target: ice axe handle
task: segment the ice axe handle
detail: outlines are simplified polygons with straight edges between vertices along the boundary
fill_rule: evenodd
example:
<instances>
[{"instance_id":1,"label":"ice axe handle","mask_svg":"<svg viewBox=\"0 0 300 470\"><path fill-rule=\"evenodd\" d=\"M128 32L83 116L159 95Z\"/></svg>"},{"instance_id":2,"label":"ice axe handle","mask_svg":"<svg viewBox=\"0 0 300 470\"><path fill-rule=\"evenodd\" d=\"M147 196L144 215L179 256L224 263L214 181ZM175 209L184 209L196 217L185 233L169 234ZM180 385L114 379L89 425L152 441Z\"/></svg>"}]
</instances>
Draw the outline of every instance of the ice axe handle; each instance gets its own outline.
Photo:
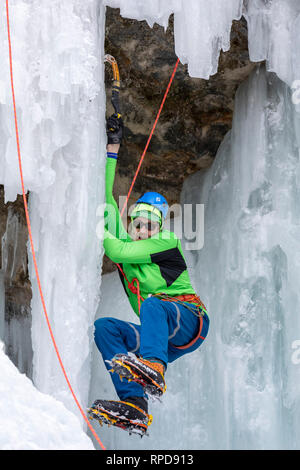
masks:
<instances>
[{"instance_id":1,"label":"ice axe handle","mask_svg":"<svg viewBox=\"0 0 300 470\"><path fill-rule=\"evenodd\" d=\"M119 98L120 86L120 81L115 80L113 81L112 92L112 96L111 101L114 108L115 112L116 113L121 115Z\"/></svg>"}]
</instances>

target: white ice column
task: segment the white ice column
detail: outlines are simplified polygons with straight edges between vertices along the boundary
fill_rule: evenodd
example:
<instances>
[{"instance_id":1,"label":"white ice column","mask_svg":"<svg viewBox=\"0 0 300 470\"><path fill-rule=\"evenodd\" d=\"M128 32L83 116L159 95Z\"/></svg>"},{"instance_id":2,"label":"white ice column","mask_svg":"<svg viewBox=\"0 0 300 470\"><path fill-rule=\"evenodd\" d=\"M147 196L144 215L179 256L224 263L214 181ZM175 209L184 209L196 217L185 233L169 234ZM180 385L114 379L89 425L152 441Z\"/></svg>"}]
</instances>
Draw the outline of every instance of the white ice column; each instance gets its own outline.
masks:
<instances>
[{"instance_id":1,"label":"white ice column","mask_svg":"<svg viewBox=\"0 0 300 470\"><path fill-rule=\"evenodd\" d=\"M91 65L93 69L92 80L94 90L98 90L97 94L91 89L85 88L84 84L70 84L66 93L53 93L48 100L49 107L56 110L56 119L44 121L41 135L45 145L51 148L53 180L49 186L37 192L30 193L30 210L34 240L37 251L37 259L47 308L61 355L72 385L82 404L87 405L90 371L90 347L92 339L92 327L97 305L101 278L102 245L96 235L97 218L96 213L98 205L103 202L104 194L105 136L104 132L105 100L103 72L104 8L97 2L90 2L86 8L82 6L77 18L79 24L69 25L66 31L76 40L76 31L79 26L87 33L85 57L78 57L79 52L76 45L74 54L62 53L57 60L60 65L67 61L70 73L81 65L88 71ZM34 380L39 389L60 399L70 408L75 407L53 349L44 319L32 262L30 259L30 269L33 288L32 313L32 336L34 355ZM62 34L65 28L61 24Z\"/></svg>"},{"instance_id":2,"label":"white ice column","mask_svg":"<svg viewBox=\"0 0 300 470\"><path fill-rule=\"evenodd\" d=\"M232 21L240 18L242 14L243 0L209 0L191 0L187 1L181 0L105 0L105 4L111 7L120 8L120 14L125 17L141 20L146 20L151 28L155 22L166 28L168 24L170 14L174 13L174 31L175 51L182 64L188 64L188 69L190 76L208 79L212 75L217 72L220 50L227 51L230 47L230 36Z\"/></svg>"},{"instance_id":3,"label":"white ice column","mask_svg":"<svg viewBox=\"0 0 300 470\"><path fill-rule=\"evenodd\" d=\"M4 278L4 274L3 269L0 269L0 341L3 341L4 337L5 325L5 297Z\"/></svg>"},{"instance_id":4,"label":"white ice column","mask_svg":"<svg viewBox=\"0 0 300 470\"><path fill-rule=\"evenodd\" d=\"M68 1L52 0L9 0L15 89L25 189L30 192L29 204L34 246L47 310L66 370L80 401L86 405L89 379L89 355L91 336L90 331L96 309L100 284L102 248L96 234L97 219L96 212L98 206L104 200L104 176L106 139L104 122L106 102L105 97L103 56L105 21L105 10L100 0L72 0ZM74 407L58 364L45 322L30 251L29 248L29 269L33 292L32 305L33 380L40 390L54 395L65 402L68 407ZM21 190L12 107L8 55L7 32L4 26L0 31L0 48L2 61L0 71L0 181L5 187L5 199L13 201ZM1 2L0 10L1 24L6 25L5 2Z\"/></svg>"},{"instance_id":5,"label":"white ice column","mask_svg":"<svg viewBox=\"0 0 300 470\"><path fill-rule=\"evenodd\" d=\"M192 395L197 394L205 405L199 409L199 425L205 432L205 439L202 444L205 448L250 449L293 449L299 447L300 427L300 395L299 391L300 367L292 359L294 342L300 339L299 294L300 262L300 174L299 151L300 119L293 104L291 90L273 74L268 75L262 66L256 70L237 92L232 131L225 138L210 169L192 176L185 182L181 203L201 203L205 205L205 236L203 249L192 254L194 261L193 273L198 292L207 304L211 320L211 326L205 350L197 369L201 374L192 373L189 385Z\"/></svg>"},{"instance_id":6,"label":"white ice column","mask_svg":"<svg viewBox=\"0 0 300 470\"><path fill-rule=\"evenodd\" d=\"M280 79L284 81L291 86L295 80L300 80L300 58L299 54L300 38L300 2L297 0L244 0L244 5L243 14L247 20L248 28L249 54L252 61L261 61L266 60L267 70L276 73Z\"/></svg>"}]
</instances>

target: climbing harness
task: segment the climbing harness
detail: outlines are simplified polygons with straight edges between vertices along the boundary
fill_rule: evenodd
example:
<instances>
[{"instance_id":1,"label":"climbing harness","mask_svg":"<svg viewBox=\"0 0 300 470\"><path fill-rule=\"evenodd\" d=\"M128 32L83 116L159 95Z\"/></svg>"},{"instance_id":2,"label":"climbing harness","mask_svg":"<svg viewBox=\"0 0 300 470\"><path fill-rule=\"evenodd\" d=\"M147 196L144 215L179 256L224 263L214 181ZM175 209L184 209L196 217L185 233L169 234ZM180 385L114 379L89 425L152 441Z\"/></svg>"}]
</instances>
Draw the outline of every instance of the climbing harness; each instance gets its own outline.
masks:
<instances>
[{"instance_id":1,"label":"climbing harness","mask_svg":"<svg viewBox=\"0 0 300 470\"><path fill-rule=\"evenodd\" d=\"M194 338L188 343L182 346L172 345L177 349L187 349L194 345L197 340L200 339L204 340L206 337L201 336L203 325L203 317L205 314L207 315L206 307L201 300L200 297L195 294L188 294L178 295L173 297L167 294L163 293L159 293L157 294L151 294L151 297L157 297L164 301L176 302L177 303L184 306L199 318L199 329L197 334L195 338ZM195 303L195 307L190 306Z\"/></svg>"},{"instance_id":2,"label":"climbing harness","mask_svg":"<svg viewBox=\"0 0 300 470\"><path fill-rule=\"evenodd\" d=\"M17 150L23 198L25 212L29 236L34 266L37 282L45 317L49 331L56 354L61 368L70 391L82 416L96 440L102 449L106 451L106 449L89 421L80 404L74 392L66 372L57 346L47 312L43 294L36 259L32 236L31 225L29 217L28 207L26 197L23 175L20 146L17 115L16 108L16 104L14 86L13 68L12 49L10 29L9 10L8 0L6 0L7 31L8 38L9 56L10 73L12 97L13 105Z\"/></svg>"},{"instance_id":3,"label":"climbing harness","mask_svg":"<svg viewBox=\"0 0 300 470\"><path fill-rule=\"evenodd\" d=\"M207 314L206 308L202 301L201 301L200 297L195 294L185 294L181 295L171 296L165 293L159 293L155 294L151 294L151 297L157 297L164 301L169 301L178 303L184 306L194 313L197 317L202 316L206 313ZM195 304L195 307L192 307L191 304ZM186 305L187 302L190 305Z\"/></svg>"}]
</instances>

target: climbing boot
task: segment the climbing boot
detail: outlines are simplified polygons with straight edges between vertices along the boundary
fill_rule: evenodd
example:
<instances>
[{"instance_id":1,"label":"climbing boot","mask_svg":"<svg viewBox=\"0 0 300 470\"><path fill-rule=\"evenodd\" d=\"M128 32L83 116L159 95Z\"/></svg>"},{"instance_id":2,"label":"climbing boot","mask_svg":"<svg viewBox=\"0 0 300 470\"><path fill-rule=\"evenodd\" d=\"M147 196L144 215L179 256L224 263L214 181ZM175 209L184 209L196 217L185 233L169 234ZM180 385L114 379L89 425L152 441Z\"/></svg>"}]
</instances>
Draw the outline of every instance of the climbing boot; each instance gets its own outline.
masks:
<instances>
[{"instance_id":1,"label":"climbing boot","mask_svg":"<svg viewBox=\"0 0 300 470\"><path fill-rule=\"evenodd\" d=\"M164 376L164 366L159 362L155 362L155 359L151 360L147 360L136 356L133 354L122 354L124 353L115 355L111 361L112 371L117 373L121 378L126 377L130 382L131 380L142 385L146 393L152 397L157 398L161 397L166 390L166 386Z\"/></svg>"},{"instance_id":2,"label":"climbing boot","mask_svg":"<svg viewBox=\"0 0 300 470\"><path fill-rule=\"evenodd\" d=\"M113 425L129 432L129 434L135 433L142 436L147 434L147 430L152 421L152 416L148 414L148 410L147 399L143 397L131 397L124 400L125 401L103 400L96 400L88 411L89 419L96 419L102 427L103 423L110 425Z\"/></svg>"}]
</instances>

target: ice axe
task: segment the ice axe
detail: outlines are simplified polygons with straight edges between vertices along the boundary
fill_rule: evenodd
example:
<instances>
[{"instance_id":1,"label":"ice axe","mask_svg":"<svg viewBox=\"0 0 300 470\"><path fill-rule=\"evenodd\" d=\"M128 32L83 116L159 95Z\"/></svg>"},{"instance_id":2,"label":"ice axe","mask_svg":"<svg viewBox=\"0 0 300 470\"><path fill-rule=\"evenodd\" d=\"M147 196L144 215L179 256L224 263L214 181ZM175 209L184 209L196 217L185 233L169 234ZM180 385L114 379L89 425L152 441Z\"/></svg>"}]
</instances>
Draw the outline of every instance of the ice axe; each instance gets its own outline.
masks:
<instances>
[{"instance_id":1,"label":"ice axe","mask_svg":"<svg viewBox=\"0 0 300 470\"><path fill-rule=\"evenodd\" d=\"M120 78L119 71L116 59L111 55L107 54L104 57L104 62L108 62L111 64L113 72L112 96L111 101L115 111L119 118L121 116L119 99L120 85Z\"/></svg>"}]
</instances>

